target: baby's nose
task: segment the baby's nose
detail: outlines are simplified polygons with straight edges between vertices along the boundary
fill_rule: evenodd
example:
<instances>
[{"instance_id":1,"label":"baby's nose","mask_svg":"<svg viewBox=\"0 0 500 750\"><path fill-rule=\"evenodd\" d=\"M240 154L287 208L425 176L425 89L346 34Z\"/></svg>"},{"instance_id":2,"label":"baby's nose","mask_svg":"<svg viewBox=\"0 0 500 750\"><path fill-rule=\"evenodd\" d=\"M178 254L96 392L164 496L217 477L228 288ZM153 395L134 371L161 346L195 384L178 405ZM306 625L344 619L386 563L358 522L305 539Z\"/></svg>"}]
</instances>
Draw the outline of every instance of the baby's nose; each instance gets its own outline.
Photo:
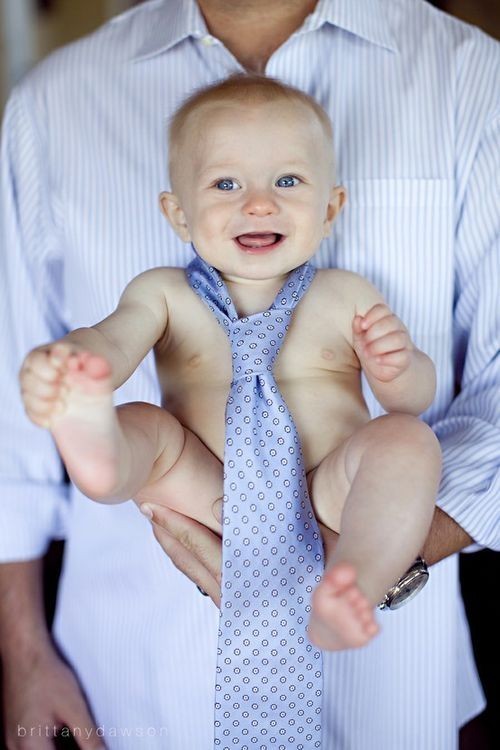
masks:
<instances>
[{"instance_id":1,"label":"baby's nose","mask_svg":"<svg viewBox=\"0 0 500 750\"><path fill-rule=\"evenodd\" d=\"M244 214L258 216L264 216L276 214L279 210L273 195L265 191L256 191L248 195L243 207Z\"/></svg>"}]
</instances>

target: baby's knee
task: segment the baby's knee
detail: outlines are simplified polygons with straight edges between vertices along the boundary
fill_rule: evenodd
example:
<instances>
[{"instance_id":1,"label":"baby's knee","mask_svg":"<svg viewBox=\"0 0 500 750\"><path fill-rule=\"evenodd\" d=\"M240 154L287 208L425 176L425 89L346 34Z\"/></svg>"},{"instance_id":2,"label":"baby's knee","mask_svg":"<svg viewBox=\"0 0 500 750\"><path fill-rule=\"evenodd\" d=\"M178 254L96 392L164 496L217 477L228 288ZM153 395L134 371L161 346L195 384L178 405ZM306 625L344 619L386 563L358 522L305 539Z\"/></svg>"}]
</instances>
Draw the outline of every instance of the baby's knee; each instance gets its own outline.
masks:
<instances>
[{"instance_id":1,"label":"baby's knee","mask_svg":"<svg viewBox=\"0 0 500 750\"><path fill-rule=\"evenodd\" d=\"M439 442L433 431L426 423L414 416L400 413L392 413L379 418L380 424L381 439L387 442L394 449L402 451L410 451L414 455L426 460L440 463L441 453Z\"/></svg>"}]
</instances>

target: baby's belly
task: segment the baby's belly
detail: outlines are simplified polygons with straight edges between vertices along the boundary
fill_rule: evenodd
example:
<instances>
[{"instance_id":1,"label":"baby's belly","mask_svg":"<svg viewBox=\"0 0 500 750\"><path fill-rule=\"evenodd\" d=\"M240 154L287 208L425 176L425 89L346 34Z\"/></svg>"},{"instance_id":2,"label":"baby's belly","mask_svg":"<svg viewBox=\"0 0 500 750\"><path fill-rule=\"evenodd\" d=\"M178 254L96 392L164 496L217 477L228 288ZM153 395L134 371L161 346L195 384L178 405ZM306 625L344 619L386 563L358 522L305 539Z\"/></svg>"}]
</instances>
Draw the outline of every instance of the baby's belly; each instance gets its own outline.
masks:
<instances>
[{"instance_id":1,"label":"baby's belly","mask_svg":"<svg viewBox=\"0 0 500 750\"><path fill-rule=\"evenodd\" d=\"M324 377L305 377L277 383L295 422L303 451L306 472L318 466L323 458L353 433L355 429L369 421L369 414L359 387L359 378L344 374L331 375ZM225 435L225 409L229 385L206 382L188 383L184 383L164 396L164 407L176 416L182 424L195 433L219 460L223 462Z\"/></svg>"}]
</instances>

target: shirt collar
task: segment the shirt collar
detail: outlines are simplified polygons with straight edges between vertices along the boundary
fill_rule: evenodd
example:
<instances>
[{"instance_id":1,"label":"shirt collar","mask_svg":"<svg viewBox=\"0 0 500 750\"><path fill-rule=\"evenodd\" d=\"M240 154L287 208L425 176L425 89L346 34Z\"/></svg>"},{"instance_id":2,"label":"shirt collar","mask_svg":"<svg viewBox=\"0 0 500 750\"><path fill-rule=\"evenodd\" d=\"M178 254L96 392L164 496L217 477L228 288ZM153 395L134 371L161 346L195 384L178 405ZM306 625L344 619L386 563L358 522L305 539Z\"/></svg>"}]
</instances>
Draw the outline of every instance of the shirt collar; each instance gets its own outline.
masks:
<instances>
[{"instance_id":1,"label":"shirt collar","mask_svg":"<svg viewBox=\"0 0 500 750\"><path fill-rule=\"evenodd\" d=\"M303 32L319 28L325 23L342 29L369 42L395 52L399 51L396 40L390 25L388 5L381 0L319 0L314 12L307 18L301 30Z\"/></svg>"},{"instance_id":2,"label":"shirt collar","mask_svg":"<svg viewBox=\"0 0 500 750\"><path fill-rule=\"evenodd\" d=\"M196 0L161 0L152 7L143 9L144 13L149 15L145 19L145 31L138 47L133 54L132 59L136 61L152 57L166 51L188 37L202 37L209 34L203 17L198 7Z\"/></svg>"},{"instance_id":3,"label":"shirt collar","mask_svg":"<svg viewBox=\"0 0 500 750\"><path fill-rule=\"evenodd\" d=\"M302 27L297 33L304 33L318 29L326 23L335 26L364 39L369 42L393 51L398 51L397 44L389 23L387 7L381 0L319 0L314 12L307 18ZM145 20L146 28L142 39L132 58L137 61L151 57L166 51L188 37L200 38L208 34L206 24L195 0L161 0L148 9L143 9L148 16Z\"/></svg>"}]
</instances>

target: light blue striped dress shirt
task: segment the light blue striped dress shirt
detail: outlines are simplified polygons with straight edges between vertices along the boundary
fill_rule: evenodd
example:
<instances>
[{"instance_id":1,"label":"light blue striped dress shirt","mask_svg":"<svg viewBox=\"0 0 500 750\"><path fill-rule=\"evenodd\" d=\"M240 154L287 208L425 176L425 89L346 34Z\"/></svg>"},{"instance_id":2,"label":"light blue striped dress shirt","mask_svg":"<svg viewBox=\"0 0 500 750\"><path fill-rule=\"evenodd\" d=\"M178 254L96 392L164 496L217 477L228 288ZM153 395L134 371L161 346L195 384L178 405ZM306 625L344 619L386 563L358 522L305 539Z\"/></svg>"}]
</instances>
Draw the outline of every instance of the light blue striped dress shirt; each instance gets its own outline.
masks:
<instances>
[{"instance_id":1,"label":"light blue striped dress shirt","mask_svg":"<svg viewBox=\"0 0 500 750\"><path fill-rule=\"evenodd\" d=\"M90 36L48 57L13 93L6 112L2 150L2 231L0 312L2 420L0 462L2 479L0 553L3 560L30 559L43 553L52 536L68 537L55 624L56 639L79 675L109 748L116 750L211 750L217 611L167 559L135 505L103 506L67 489L49 434L32 426L23 414L16 374L26 351L75 327L89 325L111 313L127 281L148 267L187 264L191 251L175 237L158 211L158 194L166 185L166 122L174 109L190 91L241 68L221 42L210 37L194 0L153 0L115 19ZM346 267L371 278L405 322L417 344L435 360L438 374L437 397L425 416L441 438L445 460L439 503L479 544L500 549L499 499L499 138L499 45L477 30L447 16L420 0L320 0L314 13L270 59L265 72L308 91L327 109L333 119L339 180L348 188L349 200L331 239L324 241L315 259L316 265ZM434 566L427 589L402 611L380 616L383 632L365 649L325 657L324 750L453 750L458 728L485 705L475 670L457 582L457 556ZM132 400L160 401L151 354L117 394L117 402ZM373 415L382 411L367 392Z\"/></svg>"}]
</instances>

